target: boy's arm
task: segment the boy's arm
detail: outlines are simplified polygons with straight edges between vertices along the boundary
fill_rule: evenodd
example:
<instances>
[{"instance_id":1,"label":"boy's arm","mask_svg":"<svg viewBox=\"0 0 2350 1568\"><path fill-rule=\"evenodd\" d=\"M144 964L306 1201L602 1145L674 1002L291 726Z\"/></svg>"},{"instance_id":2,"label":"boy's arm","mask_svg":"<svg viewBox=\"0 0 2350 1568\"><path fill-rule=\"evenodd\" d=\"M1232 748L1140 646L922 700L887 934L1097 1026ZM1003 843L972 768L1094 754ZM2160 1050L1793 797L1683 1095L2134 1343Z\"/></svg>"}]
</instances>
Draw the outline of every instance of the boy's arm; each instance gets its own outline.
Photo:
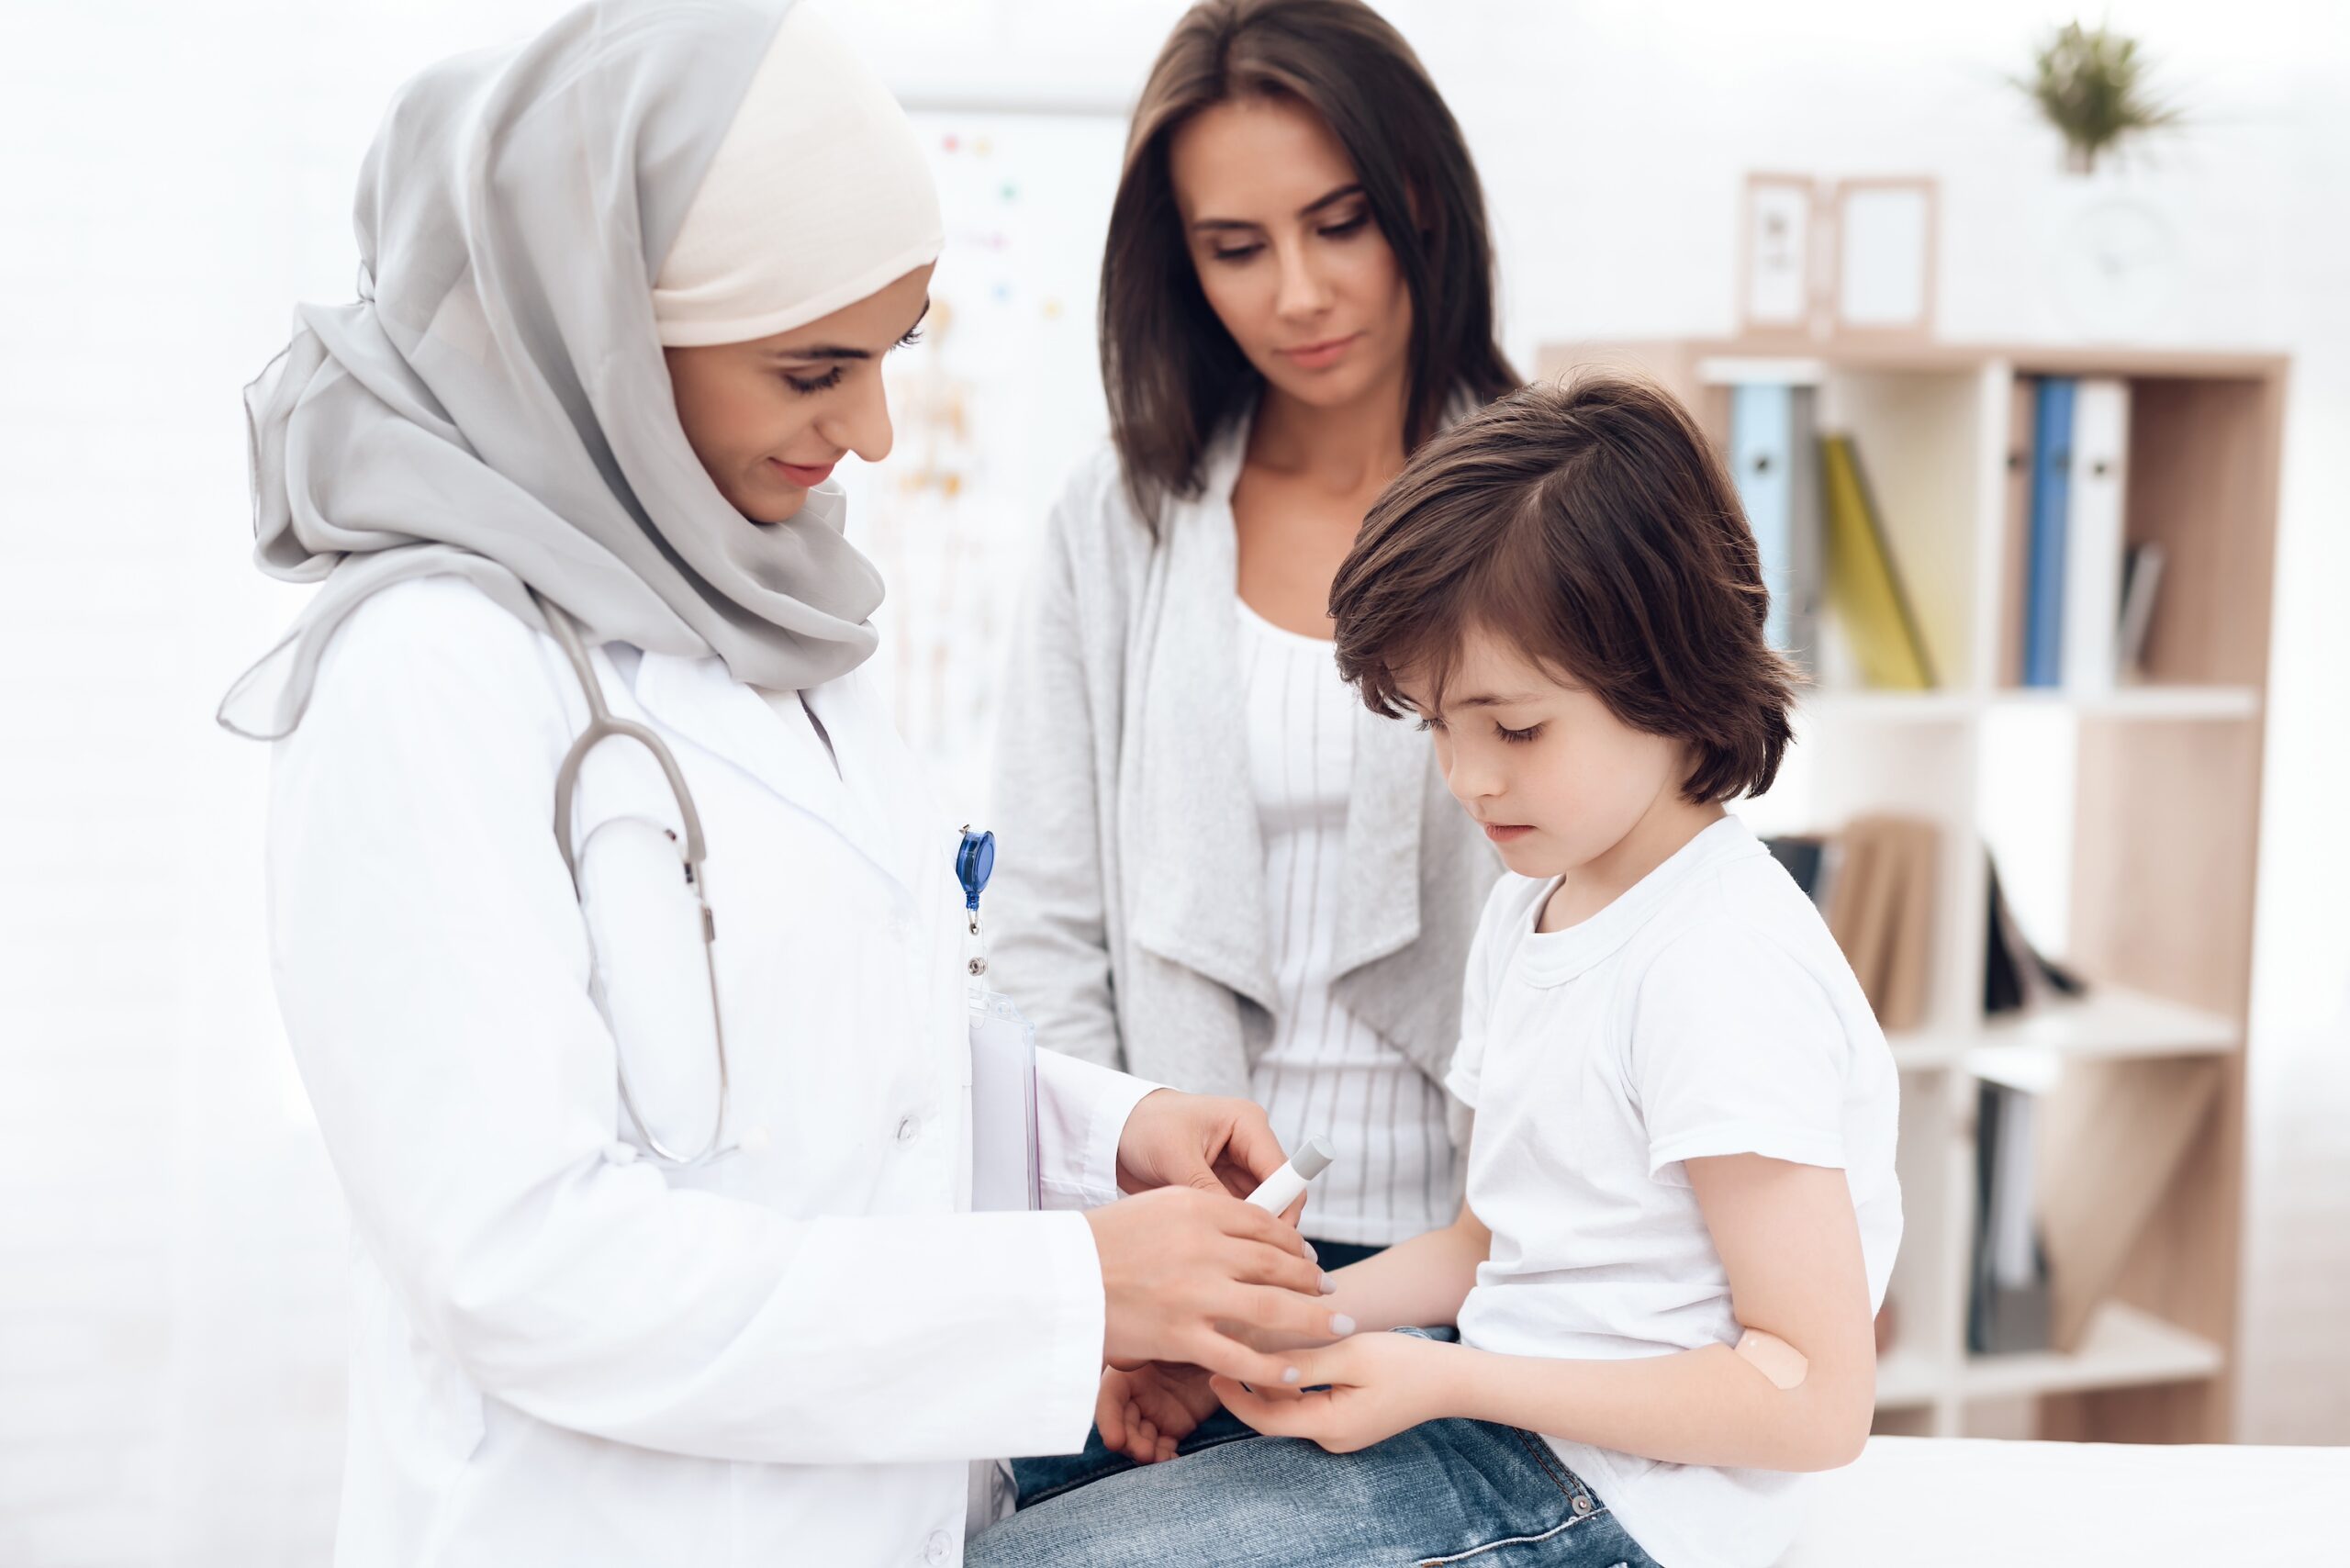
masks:
<instances>
[{"instance_id":1,"label":"boy's arm","mask_svg":"<svg viewBox=\"0 0 2350 1568\"><path fill-rule=\"evenodd\" d=\"M1393 1246L1367 1260L1332 1272L1331 1279L1339 1287L1328 1304L1333 1311L1351 1316L1360 1331L1454 1324L1462 1303L1475 1282L1477 1268L1490 1256L1491 1234L1464 1203L1454 1223Z\"/></svg>"},{"instance_id":2,"label":"boy's arm","mask_svg":"<svg viewBox=\"0 0 2350 1568\"><path fill-rule=\"evenodd\" d=\"M1867 1280L1845 1173L1750 1154L1688 1159L1688 1176L1727 1271L1739 1323L1781 1339L1805 1360L1802 1380L1784 1388L1728 1344L1630 1361L1576 1361L1501 1355L1399 1336L1364 1335L1316 1350L1296 1351L1297 1386L1333 1383L1330 1394L1298 1394L1213 1383L1229 1407L1262 1433L1311 1438L1336 1451L1360 1448L1424 1420L1458 1416L1483 1419L1668 1462L1791 1471L1831 1469L1855 1459L1867 1437L1874 1403L1874 1364Z\"/></svg>"},{"instance_id":3,"label":"boy's arm","mask_svg":"<svg viewBox=\"0 0 2350 1568\"><path fill-rule=\"evenodd\" d=\"M1352 1332L1455 1324L1460 1305L1475 1282L1477 1268L1490 1256L1491 1234L1464 1204L1453 1224L1391 1247L1367 1260L1332 1272L1326 1277L1336 1291L1324 1303L1334 1316L1352 1321ZM1288 1333L1261 1329L1242 1329L1238 1336L1256 1349L1276 1350L1332 1343L1328 1338L1305 1339Z\"/></svg>"},{"instance_id":4,"label":"boy's arm","mask_svg":"<svg viewBox=\"0 0 2350 1568\"><path fill-rule=\"evenodd\" d=\"M1844 1171L1743 1154L1688 1160L1689 1179L1728 1273L1737 1322L1781 1339L1801 1358L1800 1381L1781 1388L1757 1364L1725 1346L1644 1360L1587 1362L1490 1356L1469 1372L1458 1412L1669 1462L1796 1471L1834 1468L1856 1459L1868 1434L1874 1400L1874 1356L1868 1289L1856 1222Z\"/></svg>"}]
</instances>

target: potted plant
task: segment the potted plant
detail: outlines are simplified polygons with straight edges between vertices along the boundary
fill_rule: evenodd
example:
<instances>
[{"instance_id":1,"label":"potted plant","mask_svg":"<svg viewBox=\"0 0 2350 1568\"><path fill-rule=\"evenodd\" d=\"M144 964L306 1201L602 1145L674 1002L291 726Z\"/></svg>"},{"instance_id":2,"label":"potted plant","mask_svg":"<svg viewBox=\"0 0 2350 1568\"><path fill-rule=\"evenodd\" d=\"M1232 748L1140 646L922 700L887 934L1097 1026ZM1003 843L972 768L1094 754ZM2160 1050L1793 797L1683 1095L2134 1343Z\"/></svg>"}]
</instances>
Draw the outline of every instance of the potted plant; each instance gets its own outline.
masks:
<instances>
[{"instance_id":1,"label":"potted plant","mask_svg":"<svg viewBox=\"0 0 2350 1568\"><path fill-rule=\"evenodd\" d=\"M2062 26L2035 54L2031 76L2013 79L2065 139L2067 170L2083 175L2095 172L2100 155L2118 151L2126 139L2178 124L2181 118L2178 108L2152 95L2145 81L2146 64L2134 40L2102 26L2088 29L2076 21Z\"/></svg>"}]
</instances>

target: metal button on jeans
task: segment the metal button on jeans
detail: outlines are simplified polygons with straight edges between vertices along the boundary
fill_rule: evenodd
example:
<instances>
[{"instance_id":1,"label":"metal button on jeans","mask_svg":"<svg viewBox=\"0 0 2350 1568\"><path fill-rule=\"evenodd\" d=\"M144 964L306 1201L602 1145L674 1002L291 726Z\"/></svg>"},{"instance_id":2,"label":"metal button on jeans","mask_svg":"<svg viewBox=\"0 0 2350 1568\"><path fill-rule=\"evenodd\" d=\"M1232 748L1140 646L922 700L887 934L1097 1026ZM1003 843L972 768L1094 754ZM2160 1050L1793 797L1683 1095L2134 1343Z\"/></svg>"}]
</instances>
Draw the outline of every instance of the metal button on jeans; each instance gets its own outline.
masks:
<instances>
[{"instance_id":1,"label":"metal button on jeans","mask_svg":"<svg viewBox=\"0 0 2350 1568\"><path fill-rule=\"evenodd\" d=\"M1588 1515L1594 1507L1593 1499L1586 1494L1574 1495L1572 1506L1572 1511L1578 1517Z\"/></svg>"},{"instance_id":2,"label":"metal button on jeans","mask_svg":"<svg viewBox=\"0 0 2350 1568\"><path fill-rule=\"evenodd\" d=\"M946 1530L936 1530L930 1535L925 1544L924 1552L925 1561L932 1565L943 1565L949 1561L952 1550L952 1540Z\"/></svg>"}]
</instances>

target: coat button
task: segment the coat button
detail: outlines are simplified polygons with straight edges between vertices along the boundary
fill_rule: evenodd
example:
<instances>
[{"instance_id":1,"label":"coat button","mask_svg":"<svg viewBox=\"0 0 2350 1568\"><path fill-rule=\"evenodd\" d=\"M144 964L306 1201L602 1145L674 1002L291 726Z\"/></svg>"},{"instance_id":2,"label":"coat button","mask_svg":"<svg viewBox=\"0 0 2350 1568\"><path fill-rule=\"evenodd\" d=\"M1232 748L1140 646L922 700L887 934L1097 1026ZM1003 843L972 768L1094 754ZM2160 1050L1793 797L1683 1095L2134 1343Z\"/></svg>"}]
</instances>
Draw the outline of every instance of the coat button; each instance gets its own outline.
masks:
<instances>
[{"instance_id":1,"label":"coat button","mask_svg":"<svg viewBox=\"0 0 2350 1568\"><path fill-rule=\"evenodd\" d=\"M936 1530L928 1537L924 1550L924 1558L926 1562L939 1568L950 1561L953 1542L947 1531Z\"/></svg>"},{"instance_id":2,"label":"coat button","mask_svg":"<svg viewBox=\"0 0 2350 1568\"><path fill-rule=\"evenodd\" d=\"M920 1127L918 1119L911 1114L901 1119L896 1129L896 1138L901 1144L911 1144L918 1135Z\"/></svg>"}]
</instances>

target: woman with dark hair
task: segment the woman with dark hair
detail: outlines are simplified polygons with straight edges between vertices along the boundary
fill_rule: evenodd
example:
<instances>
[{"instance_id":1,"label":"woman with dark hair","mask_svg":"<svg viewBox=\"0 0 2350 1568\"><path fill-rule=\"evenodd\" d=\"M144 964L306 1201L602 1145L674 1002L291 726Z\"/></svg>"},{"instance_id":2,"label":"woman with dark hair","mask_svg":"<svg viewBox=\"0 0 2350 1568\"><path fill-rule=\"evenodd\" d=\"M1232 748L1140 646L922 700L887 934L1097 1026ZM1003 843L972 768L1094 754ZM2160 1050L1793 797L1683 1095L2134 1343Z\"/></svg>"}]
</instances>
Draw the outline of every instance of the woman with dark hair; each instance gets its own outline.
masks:
<instances>
[{"instance_id":1,"label":"woman with dark hair","mask_svg":"<svg viewBox=\"0 0 2350 1568\"><path fill-rule=\"evenodd\" d=\"M1360 0L1203 0L1181 18L1151 70L1131 130L1103 257L1099 335L1113 440L1074 476L1056 512L1006 691L998 765L998 974L1052 1047L1177 1087L1260 1101L1287 1148L1318 1134L1337 1152L1302 1223L1330 1268L1449 1223L1459 1206L1458 1130L1441 1083L1458 1038L1461 973L1479 909L1500 868L1475 824L1460 817L1420 737L1371 716L1340 682L1330 641L1329 587L1373 498L1446 420L1517 384L1494 339L1494 266L1480 185L1457 124L1403 38ZM1195 1373L1148 1367L1106 1378L1090 1456L1020 1466L1024 1501L1193 1445L1241 1434Z\"/></svg>"}]
</instances>

